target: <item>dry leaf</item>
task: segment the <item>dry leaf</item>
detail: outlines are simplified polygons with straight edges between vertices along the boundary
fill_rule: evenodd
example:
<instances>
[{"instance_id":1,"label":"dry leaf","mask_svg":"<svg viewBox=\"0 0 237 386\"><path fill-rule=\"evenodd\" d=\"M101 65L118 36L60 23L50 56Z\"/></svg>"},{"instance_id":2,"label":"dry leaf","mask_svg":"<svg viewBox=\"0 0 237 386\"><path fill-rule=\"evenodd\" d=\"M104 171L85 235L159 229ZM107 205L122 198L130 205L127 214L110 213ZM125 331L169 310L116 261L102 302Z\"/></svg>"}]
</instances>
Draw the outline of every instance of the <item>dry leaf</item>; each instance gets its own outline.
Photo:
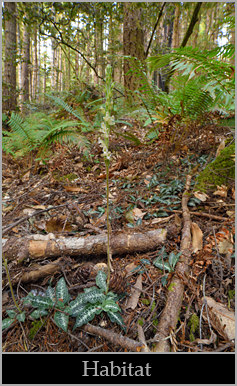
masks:
<instances>
[{"instance_id":1,"label":"dry leaf","mask_svg":"<svg viewBox=\"0 0 237 386\"><path fill-rule=\"evenodd\" d=\"M24 174L22 178L21 177L22 182L25 182L29 180L30 175L30 171L28 171L28 172Z\"/></svg>"},{"instance_id":2,"label":"dry leaf","mask_svg":"<svg viewBox=\"0 0 237 386\"><path fill-rule=\"evenodd\" d=\"M129 264L125 267L125 271L127 275L133 271L138 266L133 262Z\"/></svg>"},{"instance_id":3,"label":"dry leaf","mask_svg":"<svg viewBox=\"0 0 237 386\"><path fill-rule=\"evenodd\" d=\"M146 213L141 211L139 208L136 207L128 211L125 215L126 220L129 222L133 222L139 220L137 219L142 219Z\"/></svg>"},{"instance_id":4,"label":"dry leaf","mask_svg":"<svg viewBox=\"0 0 237 386\"><path fill-rule=\"evenodd\" d=\"M218 195L225 198L227 197L227 190L228 188L224 185L220 185L222 186L217 186L217 190L212 194L217 195Z\"/></svg>"},{"instance_id":5,"label":"dry leaf","mask_svg":"<svg viewBox=\"0 0 237 386\"><path fill-rule=\"evenodd\" d=\"M226 211L226 214L230 217L234 217L235 215L235 211Z\"/></svg>"},{"instance_id":6,"label":"dry leaf","mask_svg":"<svg viewBox=\"0 0 237 386\"><path fill-rule=\"evenodd\" d=\"M208 312L211 323L213 327L224 339L229 340L235 339L235 314L226 307L220 303L218 303L213 299L210 297L206 297L202 299L202 300L207 302L208 308Z\"/></svg>"},{"instance_id":7,"label":"dry leaf","mask_svg":"<svg viewBox=\"0 0 237 386\"><path fill-rule=\"evenodd\" d=\"M209 198L207 194L202 192L196 191L195 193L194 191L194 196L200 200L200 201L204 202L208 199L206 198Z\"/></svg>"},{"instance_id":8,"label":"dry leaf","mask_svg":"<svg viewBox=\"0 0 237 386\"><path fill-rule=\"evenodd\" d=\"M137 305L142 289L142 277L141 273L138 277L134 287L136 287L137 288L132 288L131 293L131 295L126 305L126 309L131 308L131 309L135 309Z\"/></svg>"},{"instance_id":9,"label":"dry leaf","mask_svg":"<svg viewBox=\"0 0 237 386\"><path fill-rule=\"evenodd\" d=\"M77 192L84 193L88 193L88 190L84 189L80 187L70 186L64 186L64 189L68 192Z\"/></svg>"},{"instance_id":10,"label":"dry leaf","mask_svg":"<svg viewBox=\"0 0 237 386\"><path fill-rule=\"evenodd\" d=\"M225 147L225 139L222 139L222 140L219 145L216 152L216 157L218 157L220 153Z\"/></svg>"},{"instance_id":11,"label":"dry leaf","mask_svg":"<svg viewBox=\"0 0 237 386\"><path fill-rule=\"evenodd\" d=\"M220 254L232 254L233 252L233 245L230 241L225 239L225 240L218 242L218 249Z\"/></svg>"},{"instance_id":12,"label":"dry leaf","mask_svg":"<svg viewBox=\"0 0 237 386\"><path fill-rule=\"evenodd\" d=\"M197 223L192 222L191 226L192 236L192 248L194 253L195 253L203 248L203 233L199 227Z\"/></svg>"},{"instance_id":13,"label":"dry leaf","mask_svg":"<svg viewBox=\"0 0 237 386\"><path fill-rule=\"evenodd\" d=\"M175 214L175 220L174 221L176 226L180 229L181 229L182 224L182 220L178 214L176 212Z\"/></svg>"}]
</instances>

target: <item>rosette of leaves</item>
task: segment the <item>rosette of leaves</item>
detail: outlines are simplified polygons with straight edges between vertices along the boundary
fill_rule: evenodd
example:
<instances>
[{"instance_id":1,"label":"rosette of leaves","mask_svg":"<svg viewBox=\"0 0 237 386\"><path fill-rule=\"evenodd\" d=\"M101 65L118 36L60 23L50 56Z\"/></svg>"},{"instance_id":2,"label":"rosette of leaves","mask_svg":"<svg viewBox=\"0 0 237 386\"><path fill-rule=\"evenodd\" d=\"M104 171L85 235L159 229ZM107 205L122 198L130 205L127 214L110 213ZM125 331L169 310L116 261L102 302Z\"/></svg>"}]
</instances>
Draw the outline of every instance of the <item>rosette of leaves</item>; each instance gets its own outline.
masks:
<instances>
[{"instance_id":1,"label":"rosette of leaves","mask_svg":"<svg viewBox=\"0 0 237 386\"><path fill-rule=\"evenodd\" d=\"M57 326L61 328L65 331L67 331L69 319L69 315L67 311L68 305L70 298L71 298L64 278L62 277L58 282L55 289L49 286L44 295L35 295L31 292L27 295L23 302L26 304L30 304L35 310L29 316L34 319L38 319L49 314L53 309L55 310L54 315L54 320Z\"/></svg>"},{"instance_id":2,"label":"rosette of leaves","mask_svg":"<svg viewBox=\"0 0 237 386\"><path fill-rule=\"evenodd\" d=\"M107 276L103 271L99 271L96 277L96 286L84 289L84 292L79 294L76 299L70 302L71 297L68 290L65 280L63 277L59 280L55 288L49 286L45 293L36 295L33 290L24 298L23 303L31 306L36 309L30 314L30 318L34 320L39 319L48 315L52 312L54 312L54 320L56 325L66 332L68 328L69 318L74 316L76 320L73 330L91 321L95 316L103 312L106 312L112 322L119 324L124 330L125 328L123 319L120 313L121 309L117 303L117 295L111 291L107 292ZM16 320L24 322L25 318L25 312L18 313L16 310L8 310L7 313L9 317L2 321L2 329L6 329Z\"/></svg>"},{"instance_id":3,"label":"rosette of leaves","mask_svg":"<svg viewBox=\"0 0 237 386\"><path fill-rule=\"evenodd\" d=\"M119 324L122 329L125 329L124 322L122 317L120 313L121 310L119 306L116 302L118 296L111 291L107 292L107 275L103 271L99 271L96 277L96 283L97 287L95 286L89 288L85 288L83 293L79 294L75 300L70 303L68 311L70 316L76 317L76 321L73 330L91 321L97 315L101 314L102 312L106 312L111 321Z\"/></svg>"}]
</instances>

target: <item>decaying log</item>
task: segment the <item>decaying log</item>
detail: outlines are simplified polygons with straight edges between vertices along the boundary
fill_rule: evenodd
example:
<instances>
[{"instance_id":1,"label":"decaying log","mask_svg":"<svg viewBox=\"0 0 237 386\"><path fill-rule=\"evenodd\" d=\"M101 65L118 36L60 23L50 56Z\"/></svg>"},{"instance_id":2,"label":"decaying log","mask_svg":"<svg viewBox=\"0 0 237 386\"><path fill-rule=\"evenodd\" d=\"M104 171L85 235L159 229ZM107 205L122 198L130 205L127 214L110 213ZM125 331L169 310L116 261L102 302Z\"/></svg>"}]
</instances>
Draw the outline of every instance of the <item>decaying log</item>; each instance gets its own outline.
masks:
<instances>
[{"instance_id":1,"label":"decaying log","mask_svg":"<svg viewBox=\"0 0 237 386\"><path fill-rule=\"evenodd\" d=\"M100 235L81 237L56 238L47 236L38 235L21 238L14 237L4 241L3 244L3 251L4 255L9 261L14 259L18 263L20 263L27 259L41 259L53 257L54 258L64 256L76 256L74 257L84 256L103 255L107 253L107 234ZM167 229L156 229L142 233L141 232L127 233L118 233L111 236L111 249L113 254L117 254L119 255L127 253L142 252L152 250L165 241L167 232Z\"/></svg>"},{"instance_id":2,"label":"decaying log","mask_svg":"<svg viewBox=\"0 0 237 386\"><path fill-rule=\"evenodd\" d=\"M143 348L143 344L120 334L114 332L110 330L104 329L100 327L96 326L94 326L88 323L82 327L81 327L84 331L104 338L114 345L116 345L126 349L133 352L140 352Z\"/></svg>"},{"instance_id":3,"label":"decaying log","mask_svg":"<svg viewBox=\"0 0 237 386\"><path fill-rule=\"evenodd\" d=\"M182 233L181 248L182 254L176 266L175 273L169 287L166 304L160 319L155 337L158 342L155 346L152 351L159 352L170 352L170 340L166 338L175 330L183 299L184 285L180 277L184 277L188 272L188 261L192 252L191 245L191 222L190 215L187 204L189 199L189 191L191 180L191 176L188 174L186 182L185 190L182 197L182 205L184 225L183 226Z\"/></svg>"}]
</instances>

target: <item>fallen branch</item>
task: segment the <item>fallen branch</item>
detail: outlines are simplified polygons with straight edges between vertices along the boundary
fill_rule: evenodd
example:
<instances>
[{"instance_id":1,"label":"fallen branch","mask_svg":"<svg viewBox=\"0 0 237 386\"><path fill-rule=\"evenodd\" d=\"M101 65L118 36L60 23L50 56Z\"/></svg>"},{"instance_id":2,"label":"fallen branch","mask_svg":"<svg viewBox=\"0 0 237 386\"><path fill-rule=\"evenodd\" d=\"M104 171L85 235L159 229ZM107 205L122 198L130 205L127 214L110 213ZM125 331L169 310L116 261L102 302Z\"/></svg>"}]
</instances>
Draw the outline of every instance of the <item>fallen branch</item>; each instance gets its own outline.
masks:
<instances>
[{"instance_id":1,"label":"fallen branch","mask_svg":"<svg viewBox=\"0 0 237 386\"><path fill-rule=\"evenodd\" d=\"M61 257L53 262L42 266L38 266L40 267L31 271L25 272L19 275L19 273L14 277L12 279L12 285L16 285L19 281L23 283L32 282L34 282L41 278L43 278L47 276L50 276L56 273L60 272L63 266ZM8 283L3 281L3 287Z\"/></svg>"},{"instance_id":2,"label":"fallen branch","mask_svg":"<svg viewBox=\"0 0 237 386\"><path fill-rule=\"evenodd\" d=\"M77 257L82 256L94 256L103 255L107 253L107 234L103 234L101 235L83 237L72 237L55 239L54 236L46 235L48 236L39 235L29 236L22 238L12 237L6 240L3 239L3 251L8 260L15 260L18 264L29 258L34 259L54 258L62 256L73 256ZM113 254L121 255L126 253L141 252L147 251L155 248L166 240L167 229L157 229L141 233L136 232L131 234L127 233L118 233L111 236L111 249Z\"/></svg>"},{"instance_id":3,"label":"fallen branch","mask_svg":"<svg viewBox=\"0 0 237 386\"><path fill-rule=\"evenodd\" d=\"M170 340L166 338L175 330L178 318L182 303L183 298L184 286L183 282L178 275L184 276L185 277L188 272L188 261L190 256L192 252L191 245L191 224L190 215L187 204L188 204L189 196L188 192L190 187L191 179L192 177L188 174L186 182L185 190L182 197L182 202L183 216L184 224L182 232L181 249L182 254L176 266L175 273L171 282L168 293L166 304L160 319L158 326L157 332L154 339L155 339L159 342L155 346L152 351L159 352L170 352Z\"/></svg>"},{"instance_id":4,"label":"fallen branch","mask_svg":"<svg viewBox=\"0 0 237 386\"><path fill-rule=\"evenodd\" d=\"M143 344L124 336L120 334L118 334L110 330L104 329L100 327L94 326L89 323L82 327L84 331L104 338L114 345L121 346L121 347L130 350L128 351L139 352L143 349Z\"/></svg>"},{"instance_id":5,"label":"fallen branch","mask_svg":"<svg viewBox=\"0 0 237 386\"><path fill-rule=\"evenodd\" d=\"M208 218L220 221L227 221L232 220L228 217L223 217L207 213L199 212L190 211L189 213L192 215L195 215L204 217L208 217ZM165 209L167 212L182 213L182 211L180 210L171 210Z\"/></svg>"}]
</instances>

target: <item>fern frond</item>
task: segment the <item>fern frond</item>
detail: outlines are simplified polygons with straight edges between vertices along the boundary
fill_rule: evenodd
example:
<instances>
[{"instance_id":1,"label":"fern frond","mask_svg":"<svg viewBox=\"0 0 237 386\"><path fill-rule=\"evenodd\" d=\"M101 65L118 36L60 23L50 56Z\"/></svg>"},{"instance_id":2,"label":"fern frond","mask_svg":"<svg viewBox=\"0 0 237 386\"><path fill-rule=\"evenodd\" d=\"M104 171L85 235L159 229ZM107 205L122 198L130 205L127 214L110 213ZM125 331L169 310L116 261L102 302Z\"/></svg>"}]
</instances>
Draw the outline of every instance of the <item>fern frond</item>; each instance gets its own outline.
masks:
<instances>
[{"instance_id":1,"label":"fern frond","mask_svg":"<svg viewBox=\"0 0 237 386\"><path fill-rule=\"evenodd\" d=\"M54 104L60 107L61 107L69 113L71 114L79 120L81 124L82 129L85 133L85 131L89 131L92 129L90 123L86 121L84 117L82 116L84 115L82 109L80 114L79 111L74 110L70 105L60 98L49 94L46 94L46 96L54 102Z\"/></svg>"}]
</instances>

